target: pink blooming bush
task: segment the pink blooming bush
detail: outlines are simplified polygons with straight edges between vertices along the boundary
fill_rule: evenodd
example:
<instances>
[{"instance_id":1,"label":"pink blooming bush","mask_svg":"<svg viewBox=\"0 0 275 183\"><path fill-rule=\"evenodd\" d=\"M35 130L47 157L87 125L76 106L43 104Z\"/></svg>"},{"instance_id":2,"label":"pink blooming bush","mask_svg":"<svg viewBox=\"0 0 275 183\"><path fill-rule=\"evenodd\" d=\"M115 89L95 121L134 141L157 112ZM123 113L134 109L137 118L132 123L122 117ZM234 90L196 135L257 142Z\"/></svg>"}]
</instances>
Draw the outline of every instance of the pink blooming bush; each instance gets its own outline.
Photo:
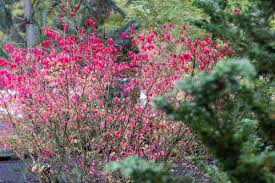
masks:
<instances>
[{"instance_id":1,"label":"pink blooming bush","mask_svg":"<svg viewBox=\"0 0 275 183\"><path fill-rule=\"evenodd\" d=\"M184 156L188 150L190 144L189 139L190 131L182 123L172 122L161 111L154 111L150 102L155 96L164 95L168 92L173 92L173 81L186 77L190 77L200 71L209 72L219 59L228 54L228 44L219 44L208 36L196 39L190 37L187 30L184 26L179 34L175 35L172 26L165 25L162 33L152 30L134 36L134 24L131 33L122 33L120 37L124 39L131 39L132 46L138 46L139 53L129 52L125 55L120 55L120 47L114 44L113 39L99 39L95 33L86 33L85 29L76 35L67 35L66 30L62 32L46 27L43 32L49 39L41 42L41 46L29 49L15 48L8 43L4 48L9 54L8 60L1 59L1 78L0 83L4 90L1 94L0 104L2 109L6 110L5 115L6 121L13 125L17 133L17 139L13 141L13 148L22 158L25 153L37 158L32 162L28 162L34 172L38 174L42 180L53 180L61 175L70 176L71 180L76 180L77 174L84 180L90 180L95 176L102 176L100 169L101 165L111 160L117 160L133 154L149 159L158 160L173 160L179 153ZM171 100L175 102L187 97L181 93L175 93ZM94 28L94 22L90 19L90 25Z\"/></svg>"}]
</instances>

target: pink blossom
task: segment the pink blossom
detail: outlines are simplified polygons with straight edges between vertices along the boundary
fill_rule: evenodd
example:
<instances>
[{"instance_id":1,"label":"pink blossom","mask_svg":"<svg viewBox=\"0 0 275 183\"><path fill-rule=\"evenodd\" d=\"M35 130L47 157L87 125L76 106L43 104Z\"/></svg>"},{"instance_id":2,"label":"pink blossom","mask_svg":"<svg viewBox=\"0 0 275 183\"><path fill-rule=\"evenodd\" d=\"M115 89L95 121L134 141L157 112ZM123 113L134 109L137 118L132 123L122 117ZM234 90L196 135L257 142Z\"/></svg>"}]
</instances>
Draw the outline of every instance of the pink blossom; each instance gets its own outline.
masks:
<instances>
[{"instance_id":1,"label":"pink blossom","mask_svg":"<svg viewBox=\"0 0 275 183\"><path fill-rule=\"evenodd\" d=\"M126 32L122 32L120 35L120 38L123 39L127 39L129 37L127 33Z\"/></svg>"},{"instance_id":2,"label":"pink blossom","mask_svg":"<svg viewBox=\"0 0 275 183\"><path fill-rule=\"evenodd\" d=\"M75 12L74 11L70 11L69 13L71 17L74 17L75 16Z\"/></svg>"},{"instance_id":3,"label":"pink blossom","mask_svg":"<svg viewBox=\"0 0 275 183\"><path fill-rule=\"evenodd\" d=\"M56 37L56 33L51 29L47 27L45 27L44 30L45 35L49 38L53 39L53 41Z\"/></svg>"},{"instance_id":4,"label":"pink blossom","mask_svg":"<svg viewBox=\"0 0 275 183\"><path fill-rule=\"evenodd\" d=\"M170 40L171 39L171 35L169 34L164 34L163 37L165 40Z\"/></svg>"},{"instance_id":5,"label":"pink blossom","mask_svg":"<svg viewBox=\"0 0 275 183\"><path fill-rule=\"evenodd\" d=\"M233 11L233 13L237 15L241 14L241 10L239 8L235 8Z\"/></svg>"},{"instance_id":6,"label":"pink blossom","mask_svg":"<svg viewBox=\"0 0 275 183\"><path fill-rule=\"evenodd\" d=\"M81 34L79 35L84 35L86 31L84 31L86 30L82 28L83 29L80 29L79 33Z\"/></svg>"},{"instance_id":7,"label":"pink blossom","mask_svg":"<svg viewBox=\"0 0 275 183\"><path fill-rule=\"evenodd\" d=\"M46 41L42 41L41 44L42 47L47 47L51 45L51 42L48 40L44 40Z\"/></svg>"},{"instance_id":8,"label":"pink blossom","mask_svg":"<svg viewBox=\"0 0 275 183\"><path fill-rule=\"evenodd\" d=\"M3 46L7 53L8 52L13 52L14 51L14 47L13 44L9 43L5 43L7 44L3 44L5 45Z\"/></svg>"},{"instance_id":9,"label":"pink blossom","mask_svg":"<svg viewBox=\"0 0 275 183\"><path fill-rule=\"evenodd\" d=\"M135 31L136 26L134 25L136 24L131 24L130 26L131 34L133 35Z\"/></svg>"},{"instance_id":10,"label":"pink blossom","mask_svg":"<svg viewBox=\"0 0 275 183\"><path fill-rule=\"evenodd\" d=\"M113 39L107 39L107 43L110 45L113 45L114 43Z\"/></svg>"},{"instance_id":11,"label":"pink blossom","mask_svg":"<svg viewBox=\"0 0 275 183\"><path fill-rule=\"evenodd\" d=\"M131 45L132 47L136 46L136 39L133 38L131 41Z\"/></svg>"},{"instance_id":12,"label":"pink blossom","mask_svg":"<svg viewBox=\"0 0 275 183\"><path fill-rule=\"evenodd\" d=\"M62 2L63 3L59 3L61 4L59 5L61 9L64 9L66 7L66 3Z\"/></svg>"},{"instance_id":13,"label":"pink blossom","mask_svg":"<svg viewBox=\"0 0 275 183\"><path fill-rule=\"evenodd\" d=\"M73 7L73 9L75 12L78 11L79 7L80 6L76 5Z\"/></svg>"}]
</instances>

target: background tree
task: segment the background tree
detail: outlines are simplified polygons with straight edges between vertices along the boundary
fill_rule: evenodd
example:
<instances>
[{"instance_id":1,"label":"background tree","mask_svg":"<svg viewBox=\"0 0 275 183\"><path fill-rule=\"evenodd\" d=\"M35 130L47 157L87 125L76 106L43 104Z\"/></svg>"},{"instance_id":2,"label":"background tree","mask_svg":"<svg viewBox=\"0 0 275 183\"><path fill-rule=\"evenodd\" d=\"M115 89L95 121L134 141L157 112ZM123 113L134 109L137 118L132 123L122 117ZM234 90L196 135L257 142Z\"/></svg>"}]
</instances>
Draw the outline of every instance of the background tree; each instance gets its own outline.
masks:
<instances>
[{"instance_id":1,"label":"background tree","mask_svg":"<svg viewBox=\"0 0 275 183\"><path fill-rule=\"evenodd\" d=\"M97 22L97 24L99 27L103 25L112 12L118 13L122 18L126 16L123 10L119 8L113 0L52 0L45 1L39 0L35 1L29 0L0 0L0 9L1 17L0 21L1 41L1 45L5 42L12 42L17 44L21 46L33 46L37 42L41 41L44 37L42 31L42 30L45 25L49 25L57 28L61 28L60 14L65 13L60 10L60 4L64 3L66 6L67 15L73 16L77 13L79 15L74 17L73 25L69 27L78 29L83 23L87 17L93 16ZM97 29L103 32L105 28L101 28ZM65 21L68 20L65 16Z\"/></svg>"},{"instance_id":2,"label":"background tree","mask_svg":"<svg viewBox=\"0 0 275 183\"><path fill-rule=\"evenodd\" d=\"M141 22L143 29L147 29L153 27L157 27L161 28L167 22L171 23L176 26L177 25L181 26L183 24L189 25L191 33L193 37L199 37L203 34L205 34L205 32L198 28L190 25L188 19L192 17L195 18L199 18L204 16L204 13L200 9L193 5L191 0L172 0L168 1L164 0L120 0L125 7L125 11L129 17L135 17Z\"/></svg>"},{"instance_id":3,"label":"background tree","mask_svg":"<svg viewBox=\"0 0 275 183\"><path fill-rule=\"evenodd\" d=\"M24 0L24 13L25 27L26 37L27 47L31 47L35 45L36 40L35 35L35 27L32 20L33 11L32 2L31 0Z\"/></svg>"}]
</instances>

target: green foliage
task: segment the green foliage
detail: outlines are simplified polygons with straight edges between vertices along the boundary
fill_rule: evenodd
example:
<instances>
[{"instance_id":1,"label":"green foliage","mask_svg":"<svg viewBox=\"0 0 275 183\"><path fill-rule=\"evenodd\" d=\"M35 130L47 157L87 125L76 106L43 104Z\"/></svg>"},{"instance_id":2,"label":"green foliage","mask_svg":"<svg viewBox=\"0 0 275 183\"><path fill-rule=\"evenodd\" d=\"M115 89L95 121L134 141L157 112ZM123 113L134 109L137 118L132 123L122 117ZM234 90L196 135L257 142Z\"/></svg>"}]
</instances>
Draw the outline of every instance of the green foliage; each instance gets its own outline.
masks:
<instances>
[{"instance_id":1,"label":"green foliage","mask_svg":"<svg viewBox=\"0 0 275 183\"><path fill-rule=\"evenodd\" d=\"M9 0L11 1L5 0L0 0L0 39L1 39L0 43L0 47L2 47L2 44L5 42L10 41L14 41L20 44L24 42L24 38L23 38L21 30L20 30L22 25L18 22L23 21L18 18L21 15L23 15L23 11L19 12L17 11L15 12L11 11L15 8L20 7L20 1L18 0ZM0 54L0 55L4 55L5 54L1 49Z\"/></svg>"},{"instance_id":2,"label":"green foliage","mask_svg":"<svg viewBox=\"0 0 275 183\"><path fill-rule=\"evenodd\" d=\"M180 120L190 127L194 133L198 135L209 150L218 161L217 167L226 173L233 183L237 182L248 183L275 182L275 177L273 173L275 160L275 151L270 144L274 144L273 133L274 135L274 118L270 115L269 111L273 108L272 104L267 105L269 101L265 100L259 93L255 93L249 81L254 80L256 73L252 65L246 60L232 60L225 63L219 64L216 67L211 73L201 73L193 78L183 81L176 82L176 88L180 89L192 96L192 101L187 102L183 101L179 107L175 108L171 105L162 97L155 99L155 106L163 110L171 117L176 120ZM241 116L237 115L243 110L247 111ZM259 133L258 128L262 129Z\"/></svg>"},{"instance_id":3,"label":"green foliage","mask_svg":"<svg viewBox=\"0 0 275 183\"><path fill-rule=\"evenodd\" d=\"M136 183L144 182L145 183L174 183L178 182L185 183L190 183L194 182L191 178L185 177L180 180L178 180L170 174L169 170L168 166L167 168L164 164L156 164L152 162L141 159L135 156L130 156L123 160L118 162L112 162L108 164L105 168L105 172L108 173L110 172L121 171L122 175L126 178L131 178L132 181Z\"/></svg>"},{"instance_id":4,"label":"green foliage","mask_svg":"<svg viewBox=\"0 0 275 183\"><path fill-rule=\"evenodd\" d=\"M243 1L213 0L193 0L194 5L203 10L208 16L207 18L193 19L192 23L195 25L212 33L219 38L232 42L231 43L238 55L242 56L247 55L251 60L255 62L257 70L261 74L266 74L274 73L275 63L275 32L274 25L275 15L274 17L275 9L275 0L247 0Z\"/></svg>"},{"instance_id":5,"label":"green foliage","mask_svg":"<svg viewBox=\"0 0 275 183\"><path fill-rule=\"evenodd\" d=\"M79 5L79 9L76 17L68 17L63 21L68 21L70 28L79 29L83 24L84 20L88 17L93 16L96 20L98 26L98 30L104 33L104 31L101 25L103 25L108 17L105 15L107 11L111 13L114 12L120 15L122 21L126 15L123 10L116 5L115 1L111 0L92 0L94 1L86 0L33 0L33 14L31 19L31 23L35 25L37 41L39 43L44 38L42 30L45 25L53 27L59 29L63 29L62 24L59 18L59 4L62 2L67 2L68 7L65 7L72 10L75 5ZM0 45L2 48L2 44L6 42L12 42L22 47L26 46L25 30L25 26L23 0L0 0L0 39L1 37ZM0 55L5 55L5 53L1 51Z\"/></svg>"},{"instance_id":6,"label":"green foliage","mask_svg":"<svg viewBox=\"0 0 275 183\"><path fill-rule=\"evenodd\" d=\"M200 18L204 16L204 13L199 9L193 5L191 0L147 0L120 0L128 3L125 9L129 17L136 17L141 23L143 28L147 30L152 27L157 28L162 28L163 24L169 22L175 25L183 26L181 24L189 24L189 19L193 17L194 18ZM191 32L192 36L199 36L204 32L192 26Z\"/></svg>"}]
</instances>

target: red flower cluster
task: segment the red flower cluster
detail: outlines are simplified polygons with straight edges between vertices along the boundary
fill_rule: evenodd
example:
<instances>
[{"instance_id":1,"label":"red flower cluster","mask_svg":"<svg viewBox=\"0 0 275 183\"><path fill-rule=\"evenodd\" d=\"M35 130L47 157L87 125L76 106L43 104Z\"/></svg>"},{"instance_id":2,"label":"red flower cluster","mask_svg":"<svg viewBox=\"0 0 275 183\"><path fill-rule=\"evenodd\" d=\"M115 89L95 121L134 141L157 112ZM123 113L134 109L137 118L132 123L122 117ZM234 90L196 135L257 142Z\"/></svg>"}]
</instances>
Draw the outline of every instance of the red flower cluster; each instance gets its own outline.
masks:
<instances>
[{"instance_id":1,"label":"red flower cluster","mask_svg":"<svg viewBox=\"0 0 275 183\"><path fill-rule=\"evenodd\" d=\"M31 133L28 142L22 141L36 153L44 157L56 157L66 149L71 149L67 152L79 158L115 160L130 155L135 154L152 159L157 159L171 156L171 148L176 148L173 144L175 138L179 138L179 144L185 144L185 138L189 133L182 123L173 122L167 119L164 113L153 111L151 103L152 98L172 91L174 81L191 75L202 70L209 72L218 60L226 55L229 48L219 44L208 36L203 38L191 39L186 28L182 29L181 33L176 37L173 36L173 26L166 26L163 34L153 30L138 35L131 40L132 46L139 46L139 53L129 52L123 57L128 57L127 61L121 61L121 56L112 39L103 40L98 38L93 32L89 34L81 29L78 36L57 32L50 28L45 28L44 31L49 40L43 41L40 48L26 49L18 49L9 44L5 45L5 50L10 53L8 61L1 59L1 85L6 89L5 97L0 100L1 107L9 110L11 105L21 117L9 118L27 136ZM129 39L130 33L121 33L121 39ZM94 22L90 19L86 25L95 26ZM178 93L173 100L175 101L183 94ZM133 24L130 31L133 36L135 28ZM34 147L39 144L39 149Z\"/></svg>"}]
</instances>

